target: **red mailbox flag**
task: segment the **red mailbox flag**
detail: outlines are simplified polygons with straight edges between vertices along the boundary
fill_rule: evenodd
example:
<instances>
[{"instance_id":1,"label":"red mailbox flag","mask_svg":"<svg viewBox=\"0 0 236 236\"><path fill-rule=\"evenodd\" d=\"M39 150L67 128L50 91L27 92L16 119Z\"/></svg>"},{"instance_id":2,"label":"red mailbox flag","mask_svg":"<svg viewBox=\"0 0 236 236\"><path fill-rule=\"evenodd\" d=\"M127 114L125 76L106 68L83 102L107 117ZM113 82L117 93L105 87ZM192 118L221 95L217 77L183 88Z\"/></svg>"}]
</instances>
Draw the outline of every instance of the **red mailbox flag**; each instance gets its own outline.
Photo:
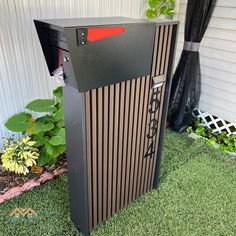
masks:
<instances>
[{"instance_id":1,"label":"red mailbox flag","mask_svg":"<svg viewBox=\"0 0 236 236\"><path fill-rule=\"evenodd\" d=\"M123 27L119 27L117 28L89 28L88 31L88 36L87 40L90 42L92 42L103 39L109 37L111 37L115 35L124 33L125 32L125 28Z\"/></svg>"}]
</instances>

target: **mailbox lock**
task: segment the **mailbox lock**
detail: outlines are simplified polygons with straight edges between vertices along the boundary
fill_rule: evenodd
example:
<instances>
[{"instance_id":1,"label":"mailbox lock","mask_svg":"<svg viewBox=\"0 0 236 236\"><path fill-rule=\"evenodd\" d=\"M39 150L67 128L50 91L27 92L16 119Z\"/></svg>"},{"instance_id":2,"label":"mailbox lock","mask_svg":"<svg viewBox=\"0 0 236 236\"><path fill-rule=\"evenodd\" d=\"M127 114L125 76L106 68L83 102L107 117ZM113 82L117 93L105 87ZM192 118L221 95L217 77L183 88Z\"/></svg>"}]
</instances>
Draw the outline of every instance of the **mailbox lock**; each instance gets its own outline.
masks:
<instances>
[{"instance_id":1,"label":"mailbox lock","mask_svg":"<svg viewBox=\"0 0 236 236\"><path fill-rule=\"evenodd\" d=\"M77 38L77 45L80 46L85 46L87 42L87 28L80 28L76 30Z\"/></svg>"}]
</instances>

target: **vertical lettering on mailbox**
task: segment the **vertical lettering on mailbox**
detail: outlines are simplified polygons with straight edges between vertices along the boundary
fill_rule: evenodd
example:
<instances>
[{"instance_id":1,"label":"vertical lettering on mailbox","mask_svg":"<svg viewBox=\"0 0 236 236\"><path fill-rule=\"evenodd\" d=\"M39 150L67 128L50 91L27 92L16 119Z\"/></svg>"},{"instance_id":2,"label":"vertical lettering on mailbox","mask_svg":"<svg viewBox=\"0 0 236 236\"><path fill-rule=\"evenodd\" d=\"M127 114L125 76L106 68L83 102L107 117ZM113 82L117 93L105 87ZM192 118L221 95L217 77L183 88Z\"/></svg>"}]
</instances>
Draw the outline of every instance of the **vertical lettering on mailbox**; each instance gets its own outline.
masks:
<instances>
[{"instance_id":1,"label":"vertical lettering on mailbox","mask_svg":"<svg viewBox=\"0 0 236 236\"><path fill-rule=\"evenodd\" d=\"M155 138L157 134L158 124L158 122L156 118L155 117L156 112L157 112L160 105L160 102L158 98L159 90L158 88L153 87L151 92L152 92L150 101L149 102L150 109L149 107L148 111L150 114L150 119L148 124L149 128L149 131L146 137L147 137L148 141L148 145L147 150L144 156L144 158L150 157L149 158L151 159L153 156L155 152L155 147L154 142L155 144Z\"/></svg>"}]
</instances>

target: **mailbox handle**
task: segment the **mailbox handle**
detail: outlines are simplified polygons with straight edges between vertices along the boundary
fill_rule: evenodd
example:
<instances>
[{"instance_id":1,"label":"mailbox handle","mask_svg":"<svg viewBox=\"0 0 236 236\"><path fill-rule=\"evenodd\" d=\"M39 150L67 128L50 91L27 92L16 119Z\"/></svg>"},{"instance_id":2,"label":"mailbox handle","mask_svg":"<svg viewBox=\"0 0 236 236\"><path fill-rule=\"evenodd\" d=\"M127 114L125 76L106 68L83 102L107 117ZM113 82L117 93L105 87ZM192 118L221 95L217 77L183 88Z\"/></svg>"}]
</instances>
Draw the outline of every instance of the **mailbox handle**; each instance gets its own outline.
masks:
<instances>
[{"instance_id":1,"label":"mailbox handle","mask_svg":"<svg viewBox=\"0 0 236 236\"><path fill-rule=\"evenodd\" d=\"M52 72L53 76L51 77L54 77L56 80L59 85L60 83L60 86L65 86L64 75L63 67L61 66L60 65L57 69Z\"/></svg>"}]
</instances>

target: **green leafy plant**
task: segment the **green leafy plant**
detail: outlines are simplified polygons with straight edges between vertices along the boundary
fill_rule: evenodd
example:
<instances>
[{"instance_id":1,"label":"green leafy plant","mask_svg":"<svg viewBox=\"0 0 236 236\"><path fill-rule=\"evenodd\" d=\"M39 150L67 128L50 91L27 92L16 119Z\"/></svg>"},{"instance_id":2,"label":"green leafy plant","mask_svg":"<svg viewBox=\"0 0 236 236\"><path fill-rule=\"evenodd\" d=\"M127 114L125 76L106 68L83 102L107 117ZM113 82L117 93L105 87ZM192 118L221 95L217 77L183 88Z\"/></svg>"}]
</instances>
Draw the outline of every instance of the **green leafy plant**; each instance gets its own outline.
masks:
<instances>
[{"instance_id":1,"label":"green leafy plant","mask_svg":"<svg viewBox=\"0 0 236 236\"><path fill-rule=\"evenodd\" d=\"M147 10L146 11L146 16L149 18L156 18L160 16L160 15L173 16L175 13L175 9L174 11L175 5L175 0L148 0L148 5L149 5Z\"/></svg>"},{"instance_id":2,"label":"green leafy plant","mask_svg":"<svg viewBox=\"0 0 236 236\"><path fill-rule=\"evenodd\" d=\"M39 113L42 115L37 118L32 117L31 113L23 112L15 115L9 118L5 124L8 129L15 132L20 132L23 134L27 133L31 135L32 140L36 142L35 146L40 149L40 155L38 161L38 165L42 166L48 163L48 164L52 165L56 163L57 157L64 153L66 149L65 142L66 144L65 138L64 115L63 98L62 93L62 89L63 88L59 87L53 91L54 99L38 99L33 101L26 105L26 109L30 110L30 111Z\"/></svg>"},{"instance_id":3,"label":"green leafy plant","mask_svg":"<svg viewBox=\"0 0 236 236\"><path fill-rule=\"evenodd\" d=\"M33 146L37 143L29 138L31 137L27 137L19 140L8 139L4 139L5 141L2 152L3 152L2 157L1 155L2 162L2 166L6 169L13 172L26 175L29 171L29 167L31 167L36 164L36 160L37 160L39 156L39 149Z\"/></svg>"},{"instance_id":4,"label":"green leafy plant","mask_svg":"<svg viewBox=\"0 0 236 236\"><path fill-rule=\"evenodd\" d=\"M236 152L236 134L226 134L228 133L224 131L222 132L213 133L211 129L205 126L204 125L201 120L195 120L195 121L192 125L187 128L187 132L190 133L195 133L207 139L207 143L212 146L215 145L219 145L219 149L223 151L230 152Z\"/></svg>"}]
</instances>

